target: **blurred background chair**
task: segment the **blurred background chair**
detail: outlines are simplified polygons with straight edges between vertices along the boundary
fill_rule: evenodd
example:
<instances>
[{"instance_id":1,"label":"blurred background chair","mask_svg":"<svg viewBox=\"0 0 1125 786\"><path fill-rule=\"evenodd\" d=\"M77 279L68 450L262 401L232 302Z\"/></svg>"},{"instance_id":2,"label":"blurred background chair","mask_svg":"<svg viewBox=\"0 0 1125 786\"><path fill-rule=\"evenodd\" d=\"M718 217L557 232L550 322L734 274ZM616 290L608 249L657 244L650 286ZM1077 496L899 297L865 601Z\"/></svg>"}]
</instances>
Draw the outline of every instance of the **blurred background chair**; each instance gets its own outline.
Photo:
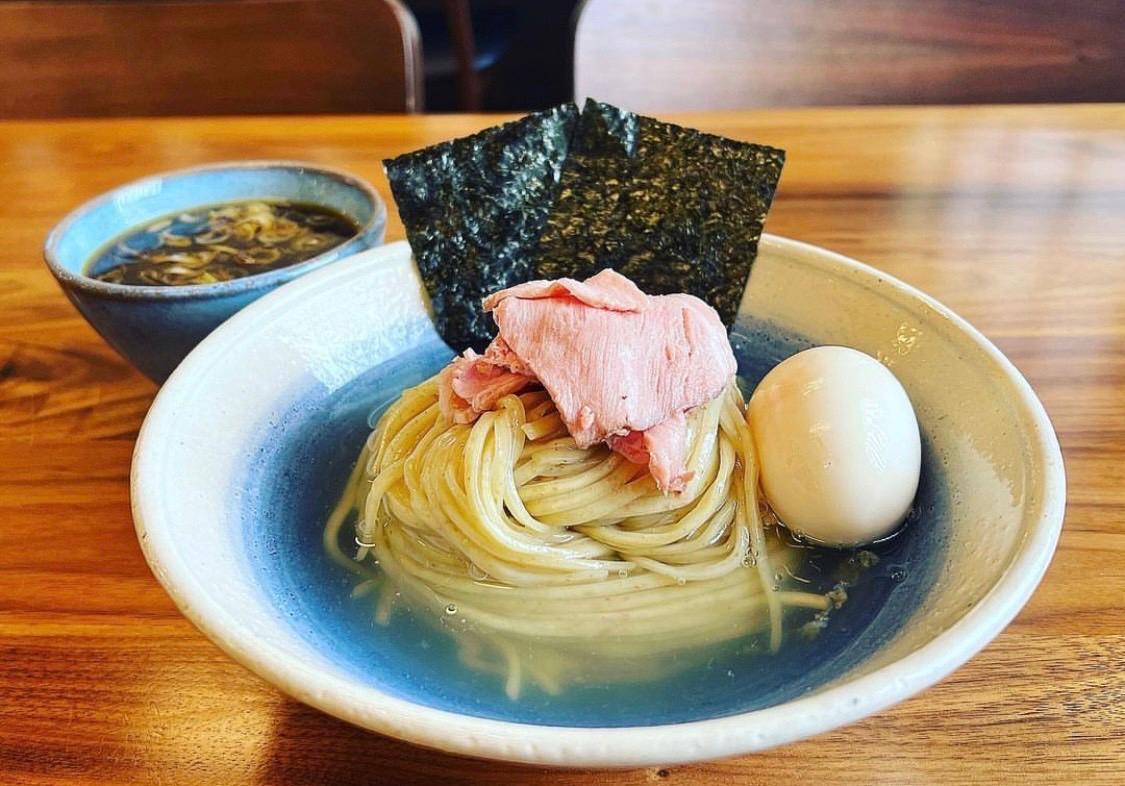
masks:
<instances>
[{"instance_id":1,"label":"blurred background chair","mask_svg":"<svg viewBox=\"0 0 1125 786\"><path fill-rule=\"evenodd\" d=\"M572 17L579 0L403 0L419 21L425 54L425 82L428 111L492 111L537 109L555 105L573 98L572 65Z\"/></svg>"},{"instance_id":2,"label":"blurred background chair","mask_svg":"<svg viewBox=\"0 0 1125 786\"><path fill-rule=\"evenodd\" d=\"M412 15L396 0L103 0L99 2L0 0L0 118L89 116L385 112L410 112L422 110L422 76L420 40Z\"/></svg>"},{"instance_id":3,"label":"blurred background chair","mask_svg":"<svg viewBox=\"0 0 1125 786\"><path fill-rule=\"evenodd\" d=\"M590 96L641 111L694 110L789 105L922 104L1125 101L1125 2L1118 0L751 0L585 0L577 11L575 33L575 95L580 99Z\"/></svg>"},{"instance_id":4,"label":"blurred background chair","mask_svg":"<svg viewBox=\"0 0 1125 786\"><path fill-rule=\"evenodd\" d=\"M484 76L510 48L518 26L519 10L510 3L491 3L474 7L470 0L406 0L420 27L425 52L424 71L429 107L441 110L480 111L483 107Z\"/></svg>"}]
</instances>

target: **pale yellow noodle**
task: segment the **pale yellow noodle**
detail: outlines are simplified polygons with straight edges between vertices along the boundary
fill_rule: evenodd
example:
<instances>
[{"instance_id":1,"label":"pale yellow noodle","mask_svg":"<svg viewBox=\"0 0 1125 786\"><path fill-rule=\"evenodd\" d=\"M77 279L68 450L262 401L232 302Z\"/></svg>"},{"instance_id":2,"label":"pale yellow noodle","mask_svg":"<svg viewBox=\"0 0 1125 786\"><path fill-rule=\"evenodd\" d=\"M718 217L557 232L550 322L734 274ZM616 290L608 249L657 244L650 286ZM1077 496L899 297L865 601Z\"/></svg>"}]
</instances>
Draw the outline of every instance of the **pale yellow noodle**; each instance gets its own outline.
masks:
<instances>
[{"instance_id":1,"label":"pale yellow noodle","mask_svg":"<svg viewBox=\"0 0 1125 786\"><path fill-rule=\"evenodd\" d=\"M496 411L485 413L472 425L453 425L439 413L436 377L404 393L379 420L325 529L324 544L335 560L368 581L361 592L381 591L376 614L382 623L391 617L399 594L446 624L456 620L463 663L502 676L509 695L516 697L526 679L555 694L580 670L580 654L596 649L602 679L644 679L666 653L732 640L766 628L772 649L779 647L785 607L828 610L826 596L782 588L775 571L792 572L801 551L767 536L759 509L757 467L741 394L733 384L716 400L690 413L687 467L694 475L681 494L661 494L647 470L600 446L582 450L575 445L549 398L540 389L503 398ZM341 531L352 509L360 512L355 531L367 561L356 561L341 551Z\"/></svg>"}]
</instances>

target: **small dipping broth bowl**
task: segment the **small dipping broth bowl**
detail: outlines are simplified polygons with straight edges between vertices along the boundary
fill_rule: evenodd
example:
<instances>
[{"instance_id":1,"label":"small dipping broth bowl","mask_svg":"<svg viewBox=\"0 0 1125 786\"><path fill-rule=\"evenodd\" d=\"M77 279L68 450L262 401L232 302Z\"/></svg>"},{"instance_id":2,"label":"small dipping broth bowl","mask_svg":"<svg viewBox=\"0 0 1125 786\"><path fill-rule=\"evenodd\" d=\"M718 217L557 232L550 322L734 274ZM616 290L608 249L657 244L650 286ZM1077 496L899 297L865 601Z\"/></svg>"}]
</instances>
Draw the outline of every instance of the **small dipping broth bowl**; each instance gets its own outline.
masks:
<instances>
[{"instance_id":1,"label":"small dipping broth bowl","mask_svg":"<svg viewBox=\"0 0 1125 786\"><path fill-rule=\"evenodd\" d=\"M185 356L216 327L251 302L283 284L330 263L382 243L386 220L386 205L369 184L346 173L311 164L276 161L245 161L221 163L160 174L126 184L88 201L65 217L49 234L44 251L46 263L63 291L83 316L120 355L155 382L162 383ZM99 280L86 274L91 260L110 243L165 216L219 204L259 199L288 201L326 207L349 218L359 228L353 237L321 254L297 264L228 281L172 286L119 284Z\"/></svg>"}]
</instances>

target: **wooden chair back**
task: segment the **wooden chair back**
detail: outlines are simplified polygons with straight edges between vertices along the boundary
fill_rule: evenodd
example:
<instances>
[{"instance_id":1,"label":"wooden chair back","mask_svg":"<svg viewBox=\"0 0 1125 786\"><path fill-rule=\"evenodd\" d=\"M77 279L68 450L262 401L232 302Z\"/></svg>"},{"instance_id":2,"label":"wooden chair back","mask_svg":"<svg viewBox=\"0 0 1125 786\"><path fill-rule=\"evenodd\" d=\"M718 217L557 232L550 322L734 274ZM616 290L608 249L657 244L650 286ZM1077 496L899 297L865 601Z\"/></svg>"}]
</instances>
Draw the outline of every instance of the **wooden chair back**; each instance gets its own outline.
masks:
<instances>
[{"instance_id":1,"label":"wooden chair back","mask_svg":"<svg viewBox=\"0 0 1125 786\"><path fill-rule=\"evenodd\" d=\"M642 111L691 110L791 105L924 104L1125 101L1125 2L1077 0L693 0L585 0L575 17L575 89L578 99L590 96Z\"/></svg>"},{"instance_id":2,"label":"wooden chair back","mask_svg":"<svg viewBox=\"0 0 1125 786\"><path fill-rule=\"evenodd\" d=\"M396 0L101 0L97 2L0 0L0 119L83 116L396 112L421 110L421 42L412 15Z\"/></svg>"}]
</instances>

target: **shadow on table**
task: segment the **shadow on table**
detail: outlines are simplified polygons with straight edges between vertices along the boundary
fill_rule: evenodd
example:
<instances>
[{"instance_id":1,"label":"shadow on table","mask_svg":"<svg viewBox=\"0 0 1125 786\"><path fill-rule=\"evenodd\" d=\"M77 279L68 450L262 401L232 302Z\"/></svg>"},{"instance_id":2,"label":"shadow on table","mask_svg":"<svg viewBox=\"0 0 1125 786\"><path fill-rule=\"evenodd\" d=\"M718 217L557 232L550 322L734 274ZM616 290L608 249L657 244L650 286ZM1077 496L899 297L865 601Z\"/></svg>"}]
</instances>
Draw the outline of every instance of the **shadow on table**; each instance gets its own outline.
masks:
<instances>
[{"instance_id":1,"label":"shadow on table","mask_svg":"<svg viewBox=\"0 0 1125 786\"><path fill-rule=\"evenodd\" d=\"M314 784L331 784L335 786L354 786L385 783L402 784L441 782L461 784L559 784L560 770L471 759L429 750L365 731L296 702L288 700L279 708L272 741L264 763L261 782L277 786L302 786ZM613 780L611 773L602 773L606 776L601 782ZM633 777L625 780L636 781L638 772L633 770Z\"/></svg>"}]
</instances>

